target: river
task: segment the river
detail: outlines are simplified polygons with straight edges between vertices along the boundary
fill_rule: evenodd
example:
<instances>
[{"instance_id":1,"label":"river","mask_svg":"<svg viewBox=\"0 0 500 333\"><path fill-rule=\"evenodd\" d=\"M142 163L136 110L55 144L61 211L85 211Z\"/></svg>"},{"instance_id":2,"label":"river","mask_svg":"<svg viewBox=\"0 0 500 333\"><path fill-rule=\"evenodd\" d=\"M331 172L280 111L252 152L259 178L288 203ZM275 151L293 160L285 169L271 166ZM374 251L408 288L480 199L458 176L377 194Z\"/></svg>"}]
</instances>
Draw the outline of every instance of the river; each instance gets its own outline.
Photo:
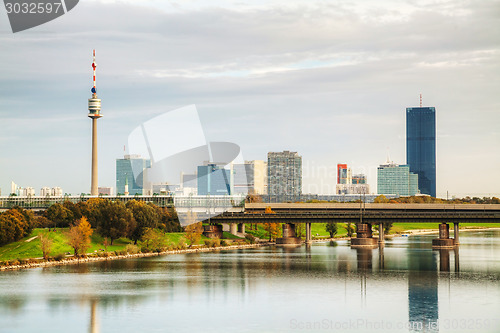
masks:
<instances>
[{"instance_id":1,"label":"river","mask_svg":"<svg viewBox=\"0 0 500 333\"><path fill-rule=\"evenodd\" d=\"M274 246L207 253L183 254L12 271L0 273L0 332L340 332L500 332L500 231L477 231L460 233L461 244L458 250L431 250L432 235L398 237L386 242L384 249L362 250L351 249L346 241L331 243L315 243L309 247L286 248Z\"/></svg>"}]
</instances>

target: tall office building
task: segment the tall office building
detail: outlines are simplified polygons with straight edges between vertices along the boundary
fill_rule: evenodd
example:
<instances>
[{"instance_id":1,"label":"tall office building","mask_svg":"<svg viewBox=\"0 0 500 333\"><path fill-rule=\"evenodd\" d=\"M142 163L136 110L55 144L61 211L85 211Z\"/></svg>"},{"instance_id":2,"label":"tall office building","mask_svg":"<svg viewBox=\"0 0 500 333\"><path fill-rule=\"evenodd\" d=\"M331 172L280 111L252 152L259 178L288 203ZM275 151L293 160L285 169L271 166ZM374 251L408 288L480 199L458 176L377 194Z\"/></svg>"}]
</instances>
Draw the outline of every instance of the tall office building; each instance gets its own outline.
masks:
<instances>
[{"instance_id":1,"label":"tall office building","mask_svg":"<svg viewBox=\"0 0 500 333\"><path fill-rule=\"evenodd\" d=\"M337 184L350 184L351 176L352 175L351 171L352 170L347 167L347 164L337 164Z\"/></svg>"},{"instance_id":2,"label":"tall office building","mask_svg":"<svg viewBox=\"0 0 500 333\"><path fill-rule=\"evenodd\" d=\"M412 196L418 193L418 175L410 172L410 167L407 165L399 165L392 163L379 166L377 172L377 194L392 194L400 196Z\"/></svg>"},{"instance_id":3,"label":"tall office building","mask_svg":"<svg viewBox=\"0 0 500 333\"><path fill-rule=\"evenodd\" d=\"M124 155L124 158L120 159L116 159L116 190L117 194L125 194L125 185L128 184L128 191L130 195L140 194L140 195L144 194L143 187L144 189L144 170L151 167L151 163L149 159L145 159L138 155Z\"/></svg>"},{"instance_id":4,"label":"tall office building","mask_svg":"<svg viewBox=\"0 0 500 333\"><path fill-rule=\"evenodd\" d=\"M254 194L262 195L267 193L267 162L260 160L256 160L252 161L246 161L242 164L233 164L233 169L234 189L235 193Z\"/></svg>"},{"instance_id":5,"label":"tall office building","mask_svg":"<svg viewBox=\"0 0 500 333\"><path fill-rule=\"evenodd\" d=\"M232 195L231 184L231 179L230 170L224 168L215 164L207 163L208 165L198 166L197 171L197 189L198 195Z\"/></svg>"},{"instance_id":6,"label":"tall office building","mask_svg":"<svg viewBox=\"0 0 500 333\"><path fill-rule=\"evenodd\" d=\"M285 151L281 152L268 152L268 193L270 202L276 202L295 201L299 200L302 193L302 157L296 152Z\"/></svg>"},{"instance_id":7,"label":"tall office building","mask_svg":"<svg viewBox=\"0 0 500 333\"><path fill-rule=\"evenodd\" d=\"M406 145L407 161L411 172L418 174L418 186L421 193L436 197L436 132L435 107L422 107L422 102L420 102L420 107L412 107L406 108L406 129L407 147Z\"/></svg>"}]
</instances>

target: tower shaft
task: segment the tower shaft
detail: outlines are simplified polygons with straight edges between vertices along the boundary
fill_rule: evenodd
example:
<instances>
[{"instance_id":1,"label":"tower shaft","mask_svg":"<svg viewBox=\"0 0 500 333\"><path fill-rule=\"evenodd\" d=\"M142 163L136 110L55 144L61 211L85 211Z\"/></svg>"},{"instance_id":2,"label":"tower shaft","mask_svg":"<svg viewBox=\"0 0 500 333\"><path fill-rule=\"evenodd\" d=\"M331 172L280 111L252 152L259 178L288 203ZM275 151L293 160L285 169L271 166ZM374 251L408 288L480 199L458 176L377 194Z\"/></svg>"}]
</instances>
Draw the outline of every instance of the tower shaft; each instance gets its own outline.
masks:
<instances>
[{"instance_id":1,"label":"tower shaft","mask_svg":"<svg viewBox=\"0 0 500 333\"><path fill-rule=\"evenodd\" d=\"M97 196L98 194L98 155L97 148L98 150L97 137L97 119L99 118L92 118L92 154L91 177L91 195L93 196Z\"/></svg>"}]
</instances>

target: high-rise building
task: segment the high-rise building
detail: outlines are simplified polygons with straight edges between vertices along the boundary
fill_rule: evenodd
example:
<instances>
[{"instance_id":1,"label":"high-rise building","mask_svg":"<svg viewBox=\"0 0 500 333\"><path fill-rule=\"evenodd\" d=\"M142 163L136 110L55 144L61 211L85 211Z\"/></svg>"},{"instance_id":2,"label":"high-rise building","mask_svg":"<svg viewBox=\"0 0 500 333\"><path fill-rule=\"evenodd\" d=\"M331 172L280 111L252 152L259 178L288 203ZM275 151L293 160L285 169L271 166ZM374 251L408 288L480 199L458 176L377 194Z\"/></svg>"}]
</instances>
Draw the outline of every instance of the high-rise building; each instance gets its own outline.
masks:
<instances>
[{"instance_id":1,"label":"high-rise building","mask_svg":"<svg viewBox=\"0 0 500 333\"><path fill-rule=\"evenodd\" d=\"M410 172L410 167L407 165L399 165L392 163L379 166L377 172L377 194L391 194L401 196L412 196L418 193L418 175Z\"/></svg>"},{"instance_id":2,"label":"high-rise building","mask_svg":"<svg viewBox=\"0 0 500 333\"><path fill-rule=\"evenodd\" d=\"M352 184L366 184L367 182L366 175L362 174L352 175Z\"/></svg>"},{"instance_id":3,"label":"high-rise building","mask_svg":"<svg viewBox=\"0 0 500 333\"><path fill-rule=\"evenodd\" d=\"M116 159L116 188L117 194L124 194L126 185L128 185L128 191L130 195L140 194L139 195L144 194L145 170L151 167L151 163L149 159L145 159L138 155L124 155L124 159Z\"/></svg>"},{"instance_id":4,"label":"high-rise building","mask_svg":"<svg viewBox=\"0 0 500 333\"><path fill-rule=\"evenodd\" d=\"M49 187L42 187L40 191L40 196L46 197L44 196L50 196L51 194L51 188Z\"/></svg>"},{"instance_id":5,"label":"high-rise building","mask_svg":"<svg viewBox=\"0 0 500 333\"><path fill-rule=\"evenodd\" d=\"M231 184L231 173L229 169L225 169L221 166L211 163L206 163L208 165L198 166L197 171L197 181L198 195L232 195Z\"/></svg>"},{"instance_id":6,"label":"high-rise building","mask_svg":"<svg viewBox=\"0 0 500 333\"><path fill-rule=\"evenodd\" d=\"M268 193L270 202L276 202L295 201L299 200L302 193L302 157L296 152L285 151L281 152L268 152Z\"/></svg>"},{"instance_id":7,"label":"high-rise building","mask_svg":"<svg viewBox=\"0 0 500 333\"><path fill-rule=\"evenodd\" d=\"M347 164L337 164L337 184L350 184L351 170L352 169L348 169Z\"/></svg>"},{"instance_id":8,"label":"high-rise building","mask_svg":"<svg viewBox=\"0 0 500 333\"><path fill-rule=\"evenodd\" d=\"M410 168L410 171L418 175L418 186L421 193L436 197L436 132L435 107L423 107L420 104L420 107L410 107L406 108L406 149L407 159L406 161Z\"/></svg>"},{"instance_id":9,"label":"high-rise building","mask_svg":"<svg viewBox=\"0 0 500 333\"><path fill-rule=\"evenodd\" d=\"M242 164L233 164L233 169L234 189L235 193L245 193L263 195L267 193L267 162L260 160L256 160L252 161L246 161Z\"/></svg>"}]
</instances>

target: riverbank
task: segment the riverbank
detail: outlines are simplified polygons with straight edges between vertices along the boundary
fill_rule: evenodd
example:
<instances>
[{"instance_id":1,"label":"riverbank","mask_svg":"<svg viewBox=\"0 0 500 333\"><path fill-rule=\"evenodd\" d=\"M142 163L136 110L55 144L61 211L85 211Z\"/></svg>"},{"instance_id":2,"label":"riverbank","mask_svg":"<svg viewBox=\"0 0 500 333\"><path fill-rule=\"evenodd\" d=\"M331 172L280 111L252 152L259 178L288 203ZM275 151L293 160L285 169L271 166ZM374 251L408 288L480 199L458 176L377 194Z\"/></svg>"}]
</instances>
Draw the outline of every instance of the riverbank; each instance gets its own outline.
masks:
<instances>
[{"instance_id":1,"label":"riverbank","mask_svg":"<svg viewBox=\"0 0 500 333\"><path fill-rule=\"evenodd\" d=\"M0 271L6 271L33 268L66 265L84 264L103 261L127 259L149 257L174 254L198 253L205 252L213 252L225 250L230 250L261 247L262 246L275 245L275 242L259 242L261 243L232 245L213 247L201 247L178 250L172 250L160 252L141 253L121 255L97 256L92 255L82 258L67 257L59 261L52 261L32 262L24 264L4 266L0 266Z\"/></svg>"}]
</instances>

